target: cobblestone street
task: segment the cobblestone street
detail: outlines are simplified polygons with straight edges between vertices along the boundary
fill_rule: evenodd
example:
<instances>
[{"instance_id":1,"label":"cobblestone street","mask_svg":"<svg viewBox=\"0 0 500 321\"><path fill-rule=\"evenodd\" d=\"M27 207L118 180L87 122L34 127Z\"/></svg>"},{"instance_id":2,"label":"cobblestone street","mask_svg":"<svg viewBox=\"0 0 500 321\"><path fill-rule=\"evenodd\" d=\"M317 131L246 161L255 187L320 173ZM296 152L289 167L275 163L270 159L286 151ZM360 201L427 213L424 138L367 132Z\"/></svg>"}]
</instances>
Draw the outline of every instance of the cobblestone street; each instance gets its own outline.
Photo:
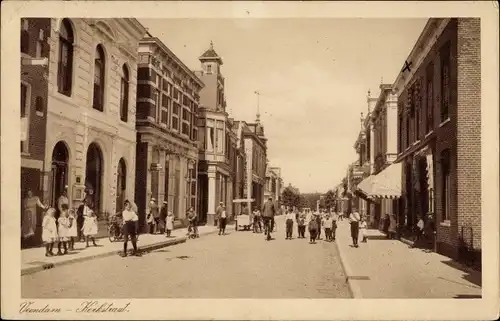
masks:
<instances>
[{"instance_id":1,"label":"cobblestone street","mask_svg":"<svg viewBox=\"0 0 500 321\"><path fill-rule=\"evenodd\" d=\"M272 236L276 239L266 243L263 235L249 232L236 232L232 226L226 236L210 235L178 245L147 253L142 258L132 257L124 258L113 256L60 267L30 275L22 276L22 297L27 298L80 298L95 297L118 298L349 298L350 294L341 265L336 245L320 241L313 246L303 239L285 240L283 217L277 218L278 232Z\"/></svg>"}]
</instances>

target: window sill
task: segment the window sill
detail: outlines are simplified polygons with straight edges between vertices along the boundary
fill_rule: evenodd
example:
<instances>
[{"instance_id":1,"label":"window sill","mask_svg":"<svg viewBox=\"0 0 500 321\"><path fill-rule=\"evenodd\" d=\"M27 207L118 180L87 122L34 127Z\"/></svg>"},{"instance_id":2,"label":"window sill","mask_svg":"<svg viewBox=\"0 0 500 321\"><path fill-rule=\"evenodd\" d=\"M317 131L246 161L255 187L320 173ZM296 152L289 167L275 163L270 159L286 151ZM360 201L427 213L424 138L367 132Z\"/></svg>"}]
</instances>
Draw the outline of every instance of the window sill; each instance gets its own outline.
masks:
<instances>
[{"instance_id":1,"label":"window sill","mask_svg":"<svg viewBox=\"0 0 500 321\"><path fill-rule=\"evenodd\" d=\"M418 140L414 142L413 141L412 146L418 145L416 144L420 143L420 140Z\"/></svg>"},{"instance_id":2,"label":"window sill","mask_svg":"<svg viewBox=\"0 0 500 321\"><path fill-rule=\"evenodd\" d=\"M434 130L432 130L428 132L425 136L425 138L426 138L433 134L434 132Z\"/></svg>"},{"instance_id":3,"label":"window sill","mask_svg":"<svg viewBox=\"0 0 500 321\"><path fill-rule=\"evenodd\" d=\"M36 111L35 114L40 117L43 117L44 115L44 113L39 111Z\"/></svg>"},{"instance_id":4,"label":"window sill","mask_svg":"<svg viewBox=\"0 0 500 321\"><path fill-rule=\"evenodd\" d=\"M30 153L28 152L21 152L21 156L24 157L30 157Z\"/></svg>"},{"instance_id":5,"label":"window sill","mask_svg":"<svg viewBox=\"0 0 500 321\"><path fill-rule=\"evenodd\" d=\"M440 226L446 227L450 227L451 225L451 224L450 220L446 220L442 222L441 221Z\"/></svg>"},{"instance_id":6,"label":"window sill","mask_svg":"<svg viewBox=\"0 0 500 321\"><path fill-rule=\"evenodd\" d=\"M447 119L440 123L439 127L443 127L445 125L450 122L450 118L448 117Z\"/></svg>"}]
</instances>

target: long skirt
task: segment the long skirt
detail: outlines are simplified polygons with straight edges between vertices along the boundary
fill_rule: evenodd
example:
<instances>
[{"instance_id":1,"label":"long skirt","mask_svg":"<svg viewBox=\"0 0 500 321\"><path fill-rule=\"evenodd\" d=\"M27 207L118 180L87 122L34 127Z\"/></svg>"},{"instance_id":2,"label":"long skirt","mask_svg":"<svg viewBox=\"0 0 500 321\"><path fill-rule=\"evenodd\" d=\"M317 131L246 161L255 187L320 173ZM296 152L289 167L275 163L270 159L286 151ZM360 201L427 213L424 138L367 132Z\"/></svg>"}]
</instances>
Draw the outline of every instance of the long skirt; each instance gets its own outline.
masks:
<instances>
[{"instance_id":1,"label":"long skirt","mask_svg":"<svg viewBox=\"0 0 500 321\"><path fill-rule=\"evenodd\" d=\"M36 208L25 209L22 224L22 235L24 238L28 238L34 236L36 227L37 219L37 217Z\"/></svg>"},{"instance_id":2,"label":"long skirt","mask_svg":"<svg viewBox=\"0 0 500 321\"><path fill-rule=\"evenodd\" d=\"M358 239L359 235L359 222L351 222L351 237L354 239Z\"/></svg>"}]
</instances>

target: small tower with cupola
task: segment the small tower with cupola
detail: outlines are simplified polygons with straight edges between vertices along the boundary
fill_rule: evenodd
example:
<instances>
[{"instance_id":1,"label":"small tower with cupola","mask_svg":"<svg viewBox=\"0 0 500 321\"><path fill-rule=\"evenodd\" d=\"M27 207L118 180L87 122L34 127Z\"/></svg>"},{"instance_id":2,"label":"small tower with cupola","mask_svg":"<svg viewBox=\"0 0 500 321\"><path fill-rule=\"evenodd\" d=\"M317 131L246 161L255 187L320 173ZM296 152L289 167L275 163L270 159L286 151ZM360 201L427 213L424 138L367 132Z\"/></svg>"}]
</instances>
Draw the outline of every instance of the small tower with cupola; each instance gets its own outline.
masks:
<instances>
[{"instance_id":1,"label":"small tower with cupola","mask_svg":"<svg viewBox=\"0 0 500 321\"><path fill-rule=\"evenodd\" d=\"M213 43L211 40L209 49L204 52L199 58L201 65L201 71L197 72L197 74L205 84L205 86L200 94L200 103L205 108L214 111L225 112L226 106L226 102L224 92L224 78L221 73L221 67L223 64L222 58L218 55L214 49Z\"/></svg>"}]
</instances>

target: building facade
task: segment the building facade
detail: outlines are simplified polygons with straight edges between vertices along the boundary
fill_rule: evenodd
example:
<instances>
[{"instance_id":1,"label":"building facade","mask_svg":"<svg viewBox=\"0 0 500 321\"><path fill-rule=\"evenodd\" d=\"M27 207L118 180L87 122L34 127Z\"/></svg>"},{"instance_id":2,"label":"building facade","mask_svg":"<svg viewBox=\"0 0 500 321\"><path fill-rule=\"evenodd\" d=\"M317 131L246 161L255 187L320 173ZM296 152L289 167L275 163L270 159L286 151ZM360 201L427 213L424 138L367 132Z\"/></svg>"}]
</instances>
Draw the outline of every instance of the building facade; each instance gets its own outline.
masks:
<instances>
[{"instance_id":1,"label":"building facade","mask_svg":"<svg viewBox=\"0 0 500 321\"><path fill-rule=\"evenodd\" d=\"M481 155L480 44L480 20L475 18L429 19L407 61L413 61L411 71L399 74L393 87L398 96L398 161L402 162L402 174L403 204L399 222L409 232L419 216L423 216L426 224L435 230L435 248L438 252L454 258L459 258L465 247L471 248L479 260L481 247Z\"/></svg>"},{"instance_id":2,"label":"building facade","mask_svg":"<svg viewBox=\"0 0 500 321\"><path fill-rule=\"evenodd\" d=\"M374 106L371 112L371 134L373 146L373 163L371 167L371 175L377 175L393 163L397 156L397 97L392 91L392 84L380 84L380 95L374 101ZM397 212L397 205L396 200L381 198L383 199L374 199L371 203L371 214L370 221L375 228L383 228L384 218L386 214L392 214ZM369 96L369 105L373 100Z\"/></svg>"},{"instance_id":3,"label":"building facade","mask_svg":"<svg viewBox=\"0 0 500 321\"><path fill-rule=\"evenodd\" d=\"M211 42L210 48L199 57L201 64L201 70L194 73L204 82L205 86L200 93L200 104L198 125L199 129L199 148L198 185L199 207L198 214L201 222L205 222L210 225L214 225L216 208L221 201L228 210L232 209L233 187L233 174L229 157L231 153L229 149L236 144L229 143L235 141L226 110L226 103L224 90L225 80L221 72L222 58L216 53Z\"/></svg>"},{"instance_id":4,"label":"building facade","mask_svg":"<svg viewBox=\"0 0 500 321\"><path fill-rule=\"evenodd\" d=\"M277 167L267 167L266 174L266 181L264 191L264 199L271 197L276 203L281 208L281 192L283 188L283 181L281 175L281 168Z\"/></svg>"},{"instance_id":5,"label":"building facade","mask_svg":"<svg viewBox=\"0 0 500 321\"><path fill-rule=\"evenodd\" d=\"M86 18L72 19L63 19L50 19L50 31L47 35L49 57L47 111L47 126L44 173L44 198L54 205L66 186L68 186L68 197L72 206L76 207L86 197L101 218L116 211L118 203L125 198L134 199L135 173L135 151L136 139L135 122L137 58L138 43L147 30L135 19L94 19Z\"/></svg>"},{"instance_id":6,"label":"building facade","mask_svg":"<svg viewBox=\"0 0 500 321\"><path fill-rule=\"evenodd\" d=\"M140 221L144 224L146 207L153 197L161 207L164 201L167 201L169 210L173 213L176 224L186 225L185 217L187 210L192 206L196 211L198 206L197 197L198 131L197 123L199 106L199 93L204 84L187 66L158 39L149 35L140 41L138 50L139 54L137 84L137 102L136 127L137 131L136 168L136 193L135 197L139 210Z\"/></svg>"},{"instance_id":7,"label":"building facade","mask_svg":"<svg viewBox=\"0 0 500 321\"><path fill-rule=\"evenodd\" d=\"M255 200L252 204L248 203L249 208L253 207L260 208L264 202L264 191L266 178L267 156L267 139L264 134L264 129L257 117L256 123L246 123L243 129L243 133L246 161L245 184L244 194L246 199L251 199Z\"/></svg>"},{"instance_id":8,"label":"building facade","mask_svg":"<svg viewBox=\"0 0 500 321\"><path fill-rule=\"evenodd\" d=\"M354 209L358 210L361 215L364 215L370 218L370 203L365 196L357 192L357 186L360 182L371 174L373 161L373 139L374 137L372 129L371 112L371 107L375 101L373 98L368 97L369 108L366 117L362 113L360 118L361 126L359 134L354 146L359 158L356 162L352 163L348 171L349 183L349 190L353 192L352 199Z\"/></svg>"},{"instance_id":9,"label":"building facade","mask_svg":"<svg viewBox=\"0 0 500 321\"><path fill-rule=\"evenodd\" d=\"M47 18L30 18L21 20L21 76L20 93L21 141L20 145L21 161L21 204L27 195L28 189L43 202L48 202L44 195L44 169L46 134L48 83L48 59L50 50L47 40L51 32L51 20ZM40 228L42 220L42 211L37 208L35 230L35 240L40 243ZM20 209L24 208L22 203Z\"/></svg>"}]
</instances>

